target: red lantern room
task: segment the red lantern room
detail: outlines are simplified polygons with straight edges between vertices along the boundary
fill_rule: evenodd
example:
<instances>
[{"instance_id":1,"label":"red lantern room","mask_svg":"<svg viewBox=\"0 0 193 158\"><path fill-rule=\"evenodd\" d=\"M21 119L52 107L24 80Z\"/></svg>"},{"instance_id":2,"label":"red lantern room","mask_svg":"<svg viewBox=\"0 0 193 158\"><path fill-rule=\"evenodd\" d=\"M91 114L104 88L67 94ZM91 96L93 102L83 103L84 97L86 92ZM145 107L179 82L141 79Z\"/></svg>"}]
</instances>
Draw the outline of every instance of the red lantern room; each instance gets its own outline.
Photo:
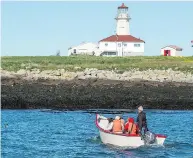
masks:
<instances>
[{"instance_id":1,"label":"red lantern room","mask_svg":"<svg viewBox=\"0 0 193 158\"><path fill-rule=\"evenodd\" d=\"M122 3L122 5L118 7L118 14L123 13L127 13L128 11L128 7L124 5L126 4Z\"/></svg>"}]
</instances>

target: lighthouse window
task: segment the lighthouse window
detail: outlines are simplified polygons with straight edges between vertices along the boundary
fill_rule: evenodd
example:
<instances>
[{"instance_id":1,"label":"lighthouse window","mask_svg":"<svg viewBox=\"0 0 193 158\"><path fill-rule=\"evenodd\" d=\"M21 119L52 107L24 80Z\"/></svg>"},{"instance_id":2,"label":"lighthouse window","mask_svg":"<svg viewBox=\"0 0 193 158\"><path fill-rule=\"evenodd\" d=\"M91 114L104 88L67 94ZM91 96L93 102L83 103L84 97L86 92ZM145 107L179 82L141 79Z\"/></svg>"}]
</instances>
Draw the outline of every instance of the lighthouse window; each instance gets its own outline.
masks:
<instances>
[{"instance_id":1,"label":"lighthouse window","mask_svg":"<svg viewBox=\"0 0 193 158\"><path fill-rule=\"evenodd\" d=\"M105 43L105 46L108 46L108 43Z\"/></svg>"},{"instance_id":2,"label":"lighthouse window","mask_svg":"<svg viewBox=\"0 0 193 158\"><path fill-rule=\"evenodd\" d=\"M121 47L121 44L119 42L118 46Z\"/></svg>"},{"instance_id":3,"label":"lighthouse window","mask_svg":"<svg viewBox=\"0 0 193 158\"><path fill-rule=\"evenodd\" d=\"M128 44L124 44L125 48L127 45Z\"/></svg>"},{"instance_id":4,"label":"lighthouse window","mask_svg":"<svg viewBox=\"0 0 193 158\"><path fill-rule=\"evenodd\" d=\"M134 47L140 47L140 44L134 44Z\"/></svg>"}]
</instances>

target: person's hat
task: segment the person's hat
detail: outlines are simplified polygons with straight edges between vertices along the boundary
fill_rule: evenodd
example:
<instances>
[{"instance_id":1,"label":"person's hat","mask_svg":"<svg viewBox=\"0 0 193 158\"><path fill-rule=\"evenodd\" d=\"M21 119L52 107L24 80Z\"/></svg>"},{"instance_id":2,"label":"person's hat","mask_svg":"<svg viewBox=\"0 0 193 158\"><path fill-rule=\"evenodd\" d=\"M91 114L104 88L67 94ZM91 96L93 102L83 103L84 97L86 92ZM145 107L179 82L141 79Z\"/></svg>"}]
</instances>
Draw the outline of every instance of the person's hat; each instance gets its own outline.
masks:
<instances>
[{"instance_id":1,"label":"person's hat","mask_svg":"<svg viewBox=\"0 0 193 158\"><path fill-rule=\"evenodd\" d=\"M118 120L121 118L118 116L116 116L115 119Z\"/></svg>"},{"instance_id":2,"label":"person's hat","mask_svg":"<svg viewBox=\"0 0 193 158\"><path fill-rule=\"evenodd\" d=\"M141 106L139 106L138 109L139 111L143 111L143 107Z\"/></svg>"}]
</instances>

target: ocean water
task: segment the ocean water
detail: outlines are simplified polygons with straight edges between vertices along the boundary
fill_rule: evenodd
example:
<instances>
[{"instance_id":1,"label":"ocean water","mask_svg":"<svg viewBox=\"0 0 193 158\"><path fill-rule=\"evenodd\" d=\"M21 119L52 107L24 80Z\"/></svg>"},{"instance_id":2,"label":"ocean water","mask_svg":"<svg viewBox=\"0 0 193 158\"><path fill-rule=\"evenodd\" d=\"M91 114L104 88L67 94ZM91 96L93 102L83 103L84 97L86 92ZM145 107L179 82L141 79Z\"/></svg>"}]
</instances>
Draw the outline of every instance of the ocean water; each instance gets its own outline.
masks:
<instances>
[{"instance_id":1,"label":"ocean water","mask_svg":"<svg viewBox=\"0 0 193 158\"><path fill-rule=\"evenodd\" d=\"M149 129L155 133L164 134L168 136L165 142L164 146L145 146L134 149L126 149L105 145L101 142L97 128L95 126L95 114L96 110L84 111L61 111L44 109L46 110L2 110L1 113L1 156L4 158L49 158L72 157L76 158L80 157L93 158L99 157L104 158L108 157L111 158L126 158L124 157L134 158L193 158L193 111L180 111L150 110L146 111L147 115ZM99 111L100 114L104 113L104 116L113 117L120 113L125 119L128 117L132 117L136 118L137 114L136 112L115 110L110 111L108 110Z\"/></svg>"}]
</instances>

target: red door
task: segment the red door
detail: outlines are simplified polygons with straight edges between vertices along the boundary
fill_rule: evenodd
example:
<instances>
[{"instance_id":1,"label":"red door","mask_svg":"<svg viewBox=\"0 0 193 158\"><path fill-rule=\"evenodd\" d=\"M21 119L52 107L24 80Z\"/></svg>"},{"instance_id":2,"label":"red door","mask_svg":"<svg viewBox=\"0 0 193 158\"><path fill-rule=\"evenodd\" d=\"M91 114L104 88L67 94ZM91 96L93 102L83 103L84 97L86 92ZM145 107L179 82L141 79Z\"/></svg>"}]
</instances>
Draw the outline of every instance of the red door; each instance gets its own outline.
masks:
<instances>
[{"instance_id":1,"label":"red door","mask_svg":"<svg viewBox=\"0 0 193 158\"><path fill-rule=\"evenodd\" d=\"M171 56L171 50L164 50L164 56Z\"/></svg>"},{"instance_id":2,"label":"red door","mask_svg":"<svg viewBox=\"0 0 193 158\"><path fill-rule=\"evenodd\" d=\"M164 56L167 56L167 50L164 50Z\"/></svg>"}]
</instances>

